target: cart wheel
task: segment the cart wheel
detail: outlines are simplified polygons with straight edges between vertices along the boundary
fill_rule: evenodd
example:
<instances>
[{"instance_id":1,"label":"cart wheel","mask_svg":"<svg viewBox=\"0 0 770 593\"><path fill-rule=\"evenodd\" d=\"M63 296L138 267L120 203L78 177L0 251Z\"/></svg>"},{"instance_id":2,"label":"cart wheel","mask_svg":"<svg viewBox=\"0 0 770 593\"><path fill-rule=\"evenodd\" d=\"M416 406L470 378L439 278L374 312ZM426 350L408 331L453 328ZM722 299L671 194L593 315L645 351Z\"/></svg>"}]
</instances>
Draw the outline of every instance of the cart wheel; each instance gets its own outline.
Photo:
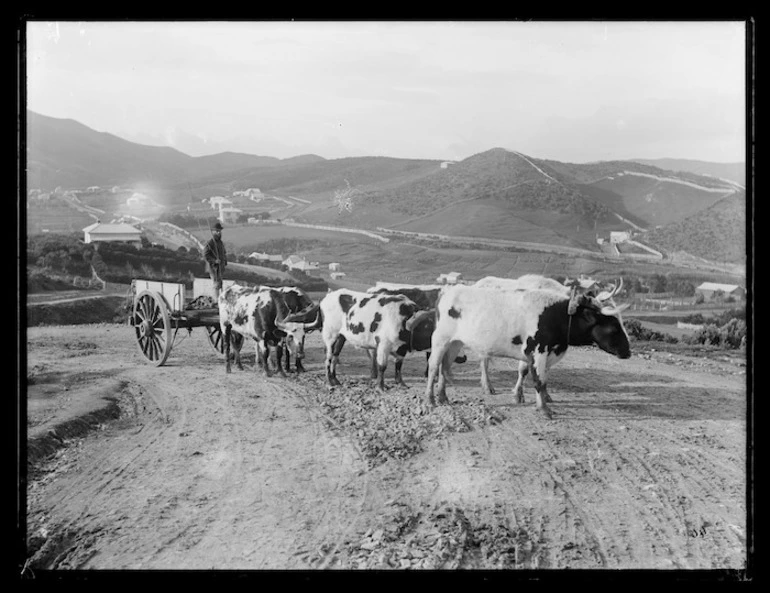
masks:
<instances>
[{"instance_id":1,"label":"cart wheel","mask_svg":"<svg viewBox=\"0 0 770 593\"><path fill-rule=\"evenodd\" d=\"M143 291L136 300L133 315L133 323L139 348L142 354L152 363L156 366L160 366L164 364L171 350L171 329L168 308L164 299L160 294L152 291Z\"/></svg>"},{"instance_id":2,"label":"cart wheel","mask_svg":"<svg viewBox=\"0 0 770 593\"><path fill-rule=\"evenodd\" d=\"M209 342L212 348L219 354L223 356L224 354L224 341L220 326L206 326L207 333ZM243 336L235 332L232 332L232 336L235 343L234 347L240 350L243 343ZM231 352L231 358L233 358L233 354Z\"/></svg>"}]
</instances>

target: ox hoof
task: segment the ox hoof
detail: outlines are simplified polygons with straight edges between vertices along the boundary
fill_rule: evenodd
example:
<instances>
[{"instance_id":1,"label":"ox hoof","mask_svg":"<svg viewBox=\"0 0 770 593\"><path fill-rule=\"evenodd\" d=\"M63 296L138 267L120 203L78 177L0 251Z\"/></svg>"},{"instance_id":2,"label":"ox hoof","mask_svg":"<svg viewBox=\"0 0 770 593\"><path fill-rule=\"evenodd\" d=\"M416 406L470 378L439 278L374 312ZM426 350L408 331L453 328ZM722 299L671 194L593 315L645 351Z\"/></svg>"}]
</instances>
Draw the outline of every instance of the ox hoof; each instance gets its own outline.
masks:
<instances>
[{"instance_id":1,"label":"ox hoof","mask_svg":"<svg viewBox=\"0 0 770 593\"><path fill-rule=\"evenodd\" d=\"M537 408L537 410L541 416L549 420L553 418L553 413L552 411L549 407L545 406L541 406L543 407Z\"/></svg>"},{"instance_id":2,"label":"ox hoof","mask_svg":"<svg viewBox=\"0 0 770 593\"><path fill-rule=\"evenodd\" d=\"M524 404L525 402L524 396L523 392L519 393L514 393L514 403L517 404Z\"/></svg>"},{"instance_id":3,"label":"ox hoof","mask_svg":"<svg viewBox=\"0 0 770 593\"><path fill-rule=\"evenodd\" d=\"M553 401L549 394L547 393L545 393L543 397L543 401L547 403L552 403Z\"/></svg>"}]
</instances>

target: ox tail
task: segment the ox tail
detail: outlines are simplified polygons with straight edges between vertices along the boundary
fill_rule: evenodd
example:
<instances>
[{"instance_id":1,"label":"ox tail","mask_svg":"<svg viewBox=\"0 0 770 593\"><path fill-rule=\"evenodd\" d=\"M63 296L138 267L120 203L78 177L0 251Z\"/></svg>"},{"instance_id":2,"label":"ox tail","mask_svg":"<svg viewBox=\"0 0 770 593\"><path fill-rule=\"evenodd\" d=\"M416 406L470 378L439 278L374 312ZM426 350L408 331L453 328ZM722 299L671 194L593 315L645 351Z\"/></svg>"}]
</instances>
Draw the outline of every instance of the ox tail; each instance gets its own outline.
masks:
<instances>
[{"instance_id":1,"label":"ox tail","mask_svg":"<svg viewBox=\"0 0 770 593\"><path fill-rule=\"evenodd\" d=\"M422 310L418 311L411 317L405 322L405 329L410 332L418 325L424 320L432 316L436 316L436 309L432 309L428 310Z\"/></svg>"}]
</instances>

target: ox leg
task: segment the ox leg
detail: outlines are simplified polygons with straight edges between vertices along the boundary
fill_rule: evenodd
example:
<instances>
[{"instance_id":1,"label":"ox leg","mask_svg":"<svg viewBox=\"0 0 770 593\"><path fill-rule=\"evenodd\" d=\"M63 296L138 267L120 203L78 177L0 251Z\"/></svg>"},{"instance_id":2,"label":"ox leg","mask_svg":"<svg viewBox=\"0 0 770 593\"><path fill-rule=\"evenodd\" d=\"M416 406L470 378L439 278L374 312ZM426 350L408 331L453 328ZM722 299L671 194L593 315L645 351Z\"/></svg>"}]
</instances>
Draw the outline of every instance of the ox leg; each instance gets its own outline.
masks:
<instances>
[{"instance_id":1,"label":"ox leg","mask_svg":"<svg viewBox=\"0 0 770 593\"><path fill-rule=\"evenodd\" d=\"M339 355L345 342L345 336L339 335L333 339L329 336L324 336L324 339L327 345L326 352L326 362L325 360L327 382L331 386L340 385L340 383L336 376L336 371Z\"/></svg>"},{"instance_id":2,"label":"ox leg","mask_svg":"<svg viewBox=\"0 0 770 593\"><path fill-rule=\"evenodd\" d=\"M438 395L439 403L446 403L447 401L445 390L446 378L446 353L450 346L449 341L436 336L434 332L431 347L431 353L429 359L429 367L425 393L424 404L431 407L436 404L434 393L434 384L438 377L438 382L436 389Z\"/></svg>"},{"instance_id":3,"label":"ox leg","mask_svg":"<svg viewBox=\"0 0 770 593\"><path fill-rule=\"evenodd\" d=\"M257 340L256 343L256 354L258 359L261 360L263 368L267 377L272 377L272 372L269 365L269 347L267 343L263 340ZM255 366L256 371L258 367Z\"/></svg>"},{"instance_id":4,"label":"ox leg","mask_svg":"<svg viewBox=\"0 0 770 593\"><path fill-rule=\"evenodd\" d=\"M545 417L550 419L553 413L547 404L551 400L547 390L547 372L546 368L547 356L544 354L536 353L533 358L533 362L529 365L532 375L536 390L536 407Z\"/></svg>"},{"instance_id":5,"label":"ox leg","mask_svg":"<svg viewBox=\"0 0 770 593\"><path fill-rule=\"evenodd\" d=\"M283 377L287 377L286 371L289 370L284 368L283 361L284 348L286 348L287 363L288 365L288 348L285 344L278 344L275 348L276 366L278 370Z\"/></svg>"},{"instance_id":6,"label":"ox leg","mask_svg":"<svg viewBox=\"0 0 770 593\"><path fill-rule=\"evenodd\" d=\"M402 346L393 353L395 360L395 379L397 384L403 387L408 387L408 385L404 382L402 374L402 370L404 358L407 353L407 346Z\"/></svg>"},{"instance_id":7,"label":"ox leg","mask_svg":"<svg viewBox=\"0 0 770 593\"><path fill-rule=\"evenodd\" d=\"M300 356L296 356L295 359L295 367L297 374L302 373L300 372L305 372L305 370L302 364ZM302 339L302 347L301 351L304 356L304 336ZM288 357L287 359L287 371L288 369Z\"/></svg>"},{"instance_id":8,"label":"ox leg","mask_svg":"<svg viewBox=\"0 0 770 593\"><path fill-rule=\"evenodd\" d=\"M231 325L226 325L224 329L224 341L225 353L226 369L226 373L231 373L231 364L230 355L231 345L230 343L232 334Z\"/></svg>"},{"instance_id":9,"label":"ox leg","mask_svg":"<svg viewBox=\"0 0 770 593\"><path fill-rule=\"evenodd\" d=\"M436 404L434 393L434 384L438 376L442 389L444 386L444 375L443 360L449 345L448 340L441 339L434 333L432 338L431 349L428 366L428 376L426 382L426 389L424 399L424 405L431 407Z\"/></svg>"},{"instance_id":10,"label":"ox leg","mask_svg":"<svg viewBox=\"0 0 770 593\"><path fill-rule=\"evenodd\" d=\"M229 328L229 338L227 335L224 337L226 346L225 345L226 350L225 354L228 360L228 367L232 359L239 370L244 370L240 356L240 352L245 339L241 334L232 331L232 327ZM227 352L228 345L231 348L231 352Z\"/></svg>"},{"instance_id":11,"label":"ox leg","mask_svg":"<svg viewBox=\"0 0 770 593\"><path fill-rule=\"evenodd\" d=\"M374 380L378 379L378 365L377 361L376 350L373 352L368 349L366 351L367 355L370 359L370 378Z\"/></svg>"},{"instance_id":12,"label":"ox leg","mask_svg":"<svg viewBox=\"0 0 770 593\"><path fill-rule=\"evenodd\" d=\"M490 395L494 395L496 393L494 389L491 385L489 381L489 357L485 355L482 358L480 363L481 377L481 384L483 393Z\"/></svg>"},{"instance_id":13,"label":"ox leg","mask_svg":"<svg viewBox=\"0 0 770 593\"><path fill-rule=\"evenodd\" d=\"M426 354L426 366L424 374L424 377L428 378L429 368L429 363L431 351L427 351Z\"/></svg>"},{"instance_id":14,"label":"ox leg","mask_svg":"<svg viewBox=\"0 0 770 593\"><path fill-rule=\"evenodd\" d=\"M519 361L518 370L518 376L517 381L514 387L514 395L516 403L524 403L523 383L529 371L529 364L524 361Z\"/></svg>"},{"instance_id":15,"label":"ox leg","mask_svg":"<svg viewBox=\"0 0 770 593\"><path fill-rule=\"evenodd\" d=\"M281 349L283 354L284 360L284 367L285 373L289 373L291 371L290 366L290 355L289 348L285 341L283 341Z\"/></svg>"},{"instance_id":16,"label":"ox leg","mask_svg":"<svg viewBox=\"0 0 770 593\"><path fill-rule=\"evenodd\" d=\"M378 373L377 374L377 389L380 391L385 391L385 386L384 381L389 355L388 349L380 342L376 351L376 360Z\"/></svg>"}]
</instances>

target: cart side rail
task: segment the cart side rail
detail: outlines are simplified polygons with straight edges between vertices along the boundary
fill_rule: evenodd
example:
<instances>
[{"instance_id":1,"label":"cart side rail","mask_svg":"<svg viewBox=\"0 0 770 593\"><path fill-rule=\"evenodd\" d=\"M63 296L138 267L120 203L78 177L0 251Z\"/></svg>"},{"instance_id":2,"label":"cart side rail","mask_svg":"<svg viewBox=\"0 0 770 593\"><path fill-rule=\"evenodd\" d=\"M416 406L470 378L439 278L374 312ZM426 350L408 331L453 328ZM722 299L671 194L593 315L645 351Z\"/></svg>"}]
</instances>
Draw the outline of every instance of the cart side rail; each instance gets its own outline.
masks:
<instances>
[{"instance_id":1,"label":"cart side rail","mask_svg":"<svg viewBox=\"0 0 770 593\"><path fill-rule=\"evenodd\" d=\"M186 307L186 292L185 285L181 283L175 283L137 279L133 279L131 284L134 304L139 294L145 291L150 291L155 292L163 296L171 312L181 312Z\"/></svg>"}]
</instances>

